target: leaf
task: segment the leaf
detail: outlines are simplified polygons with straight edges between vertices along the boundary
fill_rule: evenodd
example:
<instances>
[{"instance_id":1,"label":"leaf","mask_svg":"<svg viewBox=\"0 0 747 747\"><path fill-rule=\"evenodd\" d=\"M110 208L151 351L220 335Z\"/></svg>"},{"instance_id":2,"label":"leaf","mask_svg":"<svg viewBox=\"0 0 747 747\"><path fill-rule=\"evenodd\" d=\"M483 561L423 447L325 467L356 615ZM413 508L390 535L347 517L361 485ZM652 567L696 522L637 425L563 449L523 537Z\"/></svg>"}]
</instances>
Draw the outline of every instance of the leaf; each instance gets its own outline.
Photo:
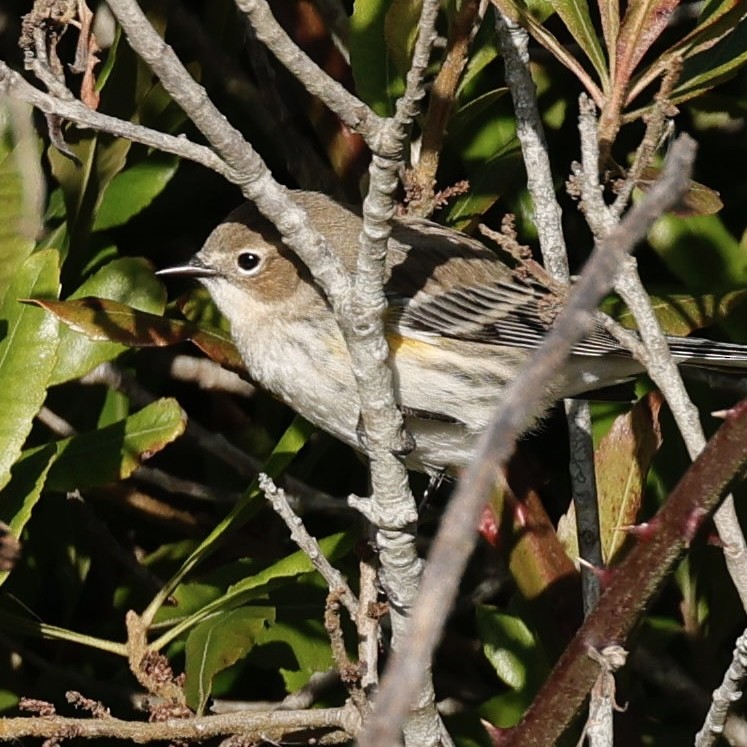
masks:
<instances>
[{"instance_id":1,"label":"leaf","mask_svg":"<svg viewBox=\"0 0 747 747\"><path fill-rule=\"evenodd\" d=\"M30 303L38 305L48 311L70 328L94 341L116 343L132 347L162 347L190 341L215 361L227 368L241 373L245 371L240 355L231 341L229 335L218 329L199 326L190 322L171 319L137 310L129 306L105 299L89 297L70 301L49 301L42 299L30 299Z\"/></svg>"},{"instance_id":2,"label":"leaf","mask_svg":"<svg viewBox=\"0 0 747 747\"><path fill-rule=\"evenodd\" d=\"M34 238L23 234L23 222L35 217L25 215L26 203L24 196L24 183L19 166L17 147L11 143L9 130L0 133L0 299L20 265L30 254L34 246ZM41 215L35 218L41 225Z\"/></svg>"},{"instance_id":3,"label":"leaf","mask_svg":"<svg viewBox=\"0 0 747 747\"><path fill-rule=\"evenodd\" d=\"M95 431L59 441L57 445L58 457L51 469L47 481L47 488L64 492L103 485L128 477L143 462L170 443L183 433L186 423L185 415L175 399L161 399L123 420Z\"/></svg>"},{"instance_id":4,"label":"leaf","mask_svg":"<svg viewBox=\"0 0 747 747\"><path fill-rule=\"evenodd\" d=\"M595 451L595 464L600 522L600 535L604 564L609 565L626 538L624 528L635 524L641 505L647 474L652 461L662 442L659 415L662 400L659 392L652 392L640 401L627 413L618 417ZM575 560L578 556L577 532L574 505L559 522L558 535L569 556Z\"/></svg>"},{"instance_id":5,"label":"leaf","mask_svg":"<svg viewBox=\"0 0 747 747\"><path fill-rule=\"evenodd\" d=\"M151 644L152 650L158 650L214 613L227 611L248 603L262 596L271 588L303 574L314 571L314 566L304 551L297 551L255 574L229 587L226 593L208 603L201 609L177 623L174 627ZM352 533L339 533L320 540L319 544L324 554L331 562L348 553L354 543Z\"/></svg>"},{"instance_id":6,"label":"leaf","mask_svg":"<svg viewBox=\"0 0 747 747\"><path fill-rule=\"evenodd\" d=\"M650 297L652 308L664 332L670 335L684 337L699 329L724 321L747 300L747 289L730 292L722 295L655 294ZM635 328L636 324L633 316L618 298L604 303L602 309L616 318L620 323L629 328Z\"/></svg>"},{"instance_id":7,"label":"leaf","mask_svg":"<svg viewBox=\"0 0 747 747\"><path fill-rule=\"evenodd\" d=\"M290 649L295 660L296 667L273 665L273 670L278 671L283 678L287 692L296 692L306 685L315 673L328 671L334 664L328 635L321 621L317 619L300 619L296 624L280 621L274 623L263 631L256 642L258 647L279 641Z\"/></svg>"},{"instance_id":8,"label":"leaf","mask_svg":"<svg viewBox=\"0 0 747 747\"><path fill-rule=\"evenodd\" d=\"M179 164L179 159L169 154L154 152L145 160L138 163L115 176L105 193L94 220L93 231L110 229L124 224L148 206L164 189L176 172Z\"/></svg>"},{"instance_id":9,"label":"leaf","mask_svg":"<svg viewBox=\"0 0 747 747\"><path fill-rule=\"evenodd\" d=\"M162 284L153 275L153 267L148 261L138 258L120 258L112 261L84 282L71 296L71 300L89 296L94 296L127 304L135 309L160 314L164 310L166 297ZM57 364L50 383L57 384L76 379L88 373L101 363L114 359L127 347L122 344L109 341L93 340L65 325L60 330L60 347Z\"/></svg>"},{"instance_id":10,"label":"leaf","mask_svg":"<svg viewBox=\"0 0 747 747\"><path fill-rule=\"evenodd\" d=\"M68 254L65 264L65 273L77 279L87 254L89 237L95 214L106 190L111 181L123 168L131 145L130 141L100 133L86 135L69 127L65 134L69 148L80 160L82 165L78 165L51 146L47 151L53 174L62 188L65 200L67 220Z\"/></svg>"},{"instance_id":11,"label":"leaf","mask_svg":"<svg viewBox=\"0 0 747 747\"><path fill-rule=\"evenodd\" d=\"M665 29L680 0L633 0L628 5L619 32L616 53L616 73L613 82L614 87L627 91L631 75L645 54Z\"/></svg>"},{"instance_id":12,"label":"leaf","mask_svg":"<svg viewBox=\"0 0 747 747\"><path fill-rule=\"evenodd\" d=\"M560 17L568 30L591 62L599 78L603 90L607 90L609 83L609 73L605 57L590 15L588 4L585 0L557 0L552 3L554 9Z\"/></svg>"},{"instance_id":13,"label":"leaf","mask_svg":"<svg viewBox=\"0 0 747 747\"><path fill-rule=\"evenodd\" d=\"M151 602L142 617L149 625L159 608L192 569L215 551L230 532L239 528L256 512L260 492L255 478L247 491L229 513L198 546ZM275 480L290 463L306 442L313 431L313 427L297 415L276 445L262 470Z\"/></svg>"},{"instance_id":14,"label":"leaf","mask_svg":"<svg viewBox=\"0 0 747 747\"><path fill-rule=\"evenodd\" d=\"M665 29L680 0L633 0L628 5L618 34L615 55L614 77L599 119L599 139L603 152L608 151L615 139L621 125L623 108L629 97L631 76L644 55Z\"/></svg>"},{"instance_id":15,"label":"leaf","mask_svg":"<svg viewBox=\"0 0 747 747\"><path fill-rule=\"evenodd\" d=\"M13 465L11 478L0 494L1 519L9 525L12 536L19 540L24 528L31 517L32 511L39 499L46 480L47 474L57 454L54 444L48 444L43 447L24 455ZM4 583L11 571L0 571L0 586Z\"/></svg>"},{"instance_id":16,"label":"leaf","mask_svg":"<svg viewBox=\"0 0 747 747\"><path fill-rule=\"evenodd\" d=\"M532 36L574 74L584 86L596 104L601 107L605 99L602 91L571 52L526 9L523 4L515 0L494 0L495 5L507 16L522 24Z\"/></svg>"},{"instance_id":17,"label":"leaf","mask_svg":"<svg viewBox=\"0 0 747 747\"><path fill-rule=\"evenodd\" d=\"M384 22L385 39L388 53L399 75L403 80L409 70L414 47L418 37L418 25L423 3L422 0L391 0Z\"/></svg>"},{"instance_id":18,"label":"leaf","mask_svg":"<svg viewBox=\"0 0 747 747\"><path fill-rule=\"evenodd\" d=\"M385 43L385 27L386 15L393 0L355 0L350 20L349 37L350 62L356 89L356 94L378 114L382 116L390 115L395 107L391 93L393 73Z\"/></svg>"},{"instance_id":19,"label":"leaf","mask_svg":"<svg viewBox=\"0 0 747 747\"><path fill-rule=\"evenodd\" d=\"M483 652L501 680L511 689L522 695L527 706L549 668L542 650L531 631L518 616L499 611L494 607L486 605L478 605L476 609L477 627L482 644Z\"/></svg>"},{"instance_id":20,"label":"leaf","mask_svg":"<svg viewBox=\"0 0 747 747\"><path fill-rule=\"evenodd\" d=\"M636 96L669 68L675 58L688 59L709 49L740 25L747 11L747 5L744 0L711 0L706 5L695 28L666 51L637 79L631 89L629 99L633 100Z\"/></svg>"},{"instance_id":21,"label":"leaf","mask_svg":"<svg viewBox=\"0 0 747 747\"><path fill-rule=\"evenodd\" d=\"M690 180L687 194L668 212L681 217L687 217L697 215L711 215L720 211L724 207L718 192L700 183ZM662 169L649 166L643 169L640 177L635 185L645 193L662 175Z\"/></svg>"},{"instance_id":22,"label":"leaf","mask_svg":"<svg viewBox=\"0 0 747 747\"><path fill-rule=\"evenodd\" d=\"M649 233L649 243L671 272L682 280L695 291L709 292L747 286L747 254L726 227L718 215L681 218L665 215L656 222Z\"/></svg>"},{"instance_id":23,"label":"leaf","mask_svg":"<svg viewBox=\"0 0 747 747\"><path fill-rule=\"evenodd\" d=\"M679 103L695 97L730 78L747 62L747 21L743 20L734 31L723 39L715 46L687 60L683 69L679 84L672 93L671 98L672 103Z\"/></svg>"},{"instance_id":24,"label":"leaf","mask_svg":"<svg viewBox=\"0 0 747 747\"><path fill-rule=\"evenodd\" d=\"M213 680L218 673L235 663L249 652L267 623L274 620L275 610L271 607L248 607L214 615L195 627L187 638L185 650L185 676L184 689L188 706L200 716L203 712L211 693Z\"/></svg>"},{"instance_id":25,"label":"leaf","mask_svg":"<svg viewBox=\"0 0 747 747\"><path fill-rule=\"evenodd\" d=\"M34 295L52 298L58 293L59 275L58 254L52 250L44 250L31 255L16 273L0 306L0 424L0 489L9 482L11 465L15 462L31 429L33 421L45 401L47 388L54 365L58 341L57 321L39 309L18 303L18 299Z\"/></svg>"}]
</instances>

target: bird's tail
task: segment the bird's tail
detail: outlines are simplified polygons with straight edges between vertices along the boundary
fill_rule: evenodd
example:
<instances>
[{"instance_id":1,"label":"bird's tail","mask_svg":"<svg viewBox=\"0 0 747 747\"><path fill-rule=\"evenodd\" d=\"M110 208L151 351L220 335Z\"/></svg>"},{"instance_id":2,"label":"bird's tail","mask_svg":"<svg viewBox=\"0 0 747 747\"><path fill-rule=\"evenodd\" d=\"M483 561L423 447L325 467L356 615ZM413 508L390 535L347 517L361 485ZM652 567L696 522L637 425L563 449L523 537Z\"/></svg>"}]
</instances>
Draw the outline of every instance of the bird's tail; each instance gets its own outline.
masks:
<instances>
[{"instance_id":1,"label":"bird's tail","mask_svg":"<svg viewBox=\"0 0 747 747\"><path fill-rule=\"evenodd\" d=\"M720 369L747 369L747 345L723 342L717 342L699 338L666 337L675 360L680 364Z\"/></svg>"}]
</instances>

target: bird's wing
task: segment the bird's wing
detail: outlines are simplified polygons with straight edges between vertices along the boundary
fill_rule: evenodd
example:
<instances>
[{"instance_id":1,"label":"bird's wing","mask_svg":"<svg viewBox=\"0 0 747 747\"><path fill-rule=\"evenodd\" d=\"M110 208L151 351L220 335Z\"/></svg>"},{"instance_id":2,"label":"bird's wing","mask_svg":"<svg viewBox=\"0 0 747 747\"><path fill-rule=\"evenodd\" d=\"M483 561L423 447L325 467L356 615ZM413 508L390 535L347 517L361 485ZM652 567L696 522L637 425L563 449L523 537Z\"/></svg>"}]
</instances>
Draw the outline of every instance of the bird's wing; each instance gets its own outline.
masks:
<instances>
[{"instance_id":1,"label":"bird's wing","mask_svg":"<svg viewBox=\"0 0 747 747\"><path fill-rule=\"evenodd\" d=\"M435 295L421 293L412 299L390 295L390 304L393 314L393 324L401 333L425 336L437 336L499 346L509 346L527 349L535 349L547 334L561 306L561 301L539 284L497 280L493 282L458 286ZM574 353L579 355L598 356L613 354L628 355L602 327L597 327L583 340L574 347Z\"/></svg>"}]
</instances>

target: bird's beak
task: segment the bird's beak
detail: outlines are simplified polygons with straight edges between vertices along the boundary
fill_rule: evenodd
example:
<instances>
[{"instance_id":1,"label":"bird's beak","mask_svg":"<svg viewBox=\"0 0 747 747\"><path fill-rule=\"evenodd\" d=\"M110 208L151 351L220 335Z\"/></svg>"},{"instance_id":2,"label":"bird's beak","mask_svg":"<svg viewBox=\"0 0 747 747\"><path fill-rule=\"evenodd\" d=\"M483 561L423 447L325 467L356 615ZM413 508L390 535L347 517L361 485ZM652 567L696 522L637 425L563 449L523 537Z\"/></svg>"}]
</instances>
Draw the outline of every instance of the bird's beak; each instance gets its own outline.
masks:
<instances>
[{"instance_id":1,"label":"bird's beak","mask_svg":"<svg viewBox=\"0 0 747 747\"><path fill-rule=\"evenodd\" d=\"M203 265L197 257L193 257L187 264L170 267L159 270L155 273L158 276L177 275L190 277L198 279L218 275L217 271L212 268Z\"/></svg>"}]
</instances>

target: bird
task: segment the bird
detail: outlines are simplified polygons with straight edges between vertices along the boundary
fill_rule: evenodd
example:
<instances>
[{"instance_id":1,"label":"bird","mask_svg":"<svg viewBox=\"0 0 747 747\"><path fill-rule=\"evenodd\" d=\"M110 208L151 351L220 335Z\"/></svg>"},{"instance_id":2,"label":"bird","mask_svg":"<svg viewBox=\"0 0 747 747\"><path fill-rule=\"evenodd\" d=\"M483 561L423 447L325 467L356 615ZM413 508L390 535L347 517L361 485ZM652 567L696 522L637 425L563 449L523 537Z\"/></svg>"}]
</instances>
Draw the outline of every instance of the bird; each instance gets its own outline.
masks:
<instances>
[{"instance_id":1,"label":"bird","mask_svg":"<svg viewBox=\"0 0 747 747\"><path fill-rule=\"evenodd\" d=\"M386 257L385 294L388 302L385 324L396 398L413 446L404 457L407 467L434 476L465 467L472 459L478 437L483 432L500 400L502 389L547 333L559 304L557 294L536 279L526 279L498 257L497 253L470 236L422 218L394 217ZM282 240L277 228L248 201L233 211L211 233L200 250L187 263L159 270L158 275L188 275L202 283L227 321L250 378L316 426L358 450L363 450L357 387L348 350L327 298L305 265ZM548 387L537 411L537 419L557 399L576 396L627 381L643 371L641 364L599 325L574 348L567 364ZM320 193L296 190L289 193L351 274L355 272L362 218L356 210ZM674 360L683 365L747 369L747 346L688 337L668 337Z\"/></svg>"}]
</instances>

